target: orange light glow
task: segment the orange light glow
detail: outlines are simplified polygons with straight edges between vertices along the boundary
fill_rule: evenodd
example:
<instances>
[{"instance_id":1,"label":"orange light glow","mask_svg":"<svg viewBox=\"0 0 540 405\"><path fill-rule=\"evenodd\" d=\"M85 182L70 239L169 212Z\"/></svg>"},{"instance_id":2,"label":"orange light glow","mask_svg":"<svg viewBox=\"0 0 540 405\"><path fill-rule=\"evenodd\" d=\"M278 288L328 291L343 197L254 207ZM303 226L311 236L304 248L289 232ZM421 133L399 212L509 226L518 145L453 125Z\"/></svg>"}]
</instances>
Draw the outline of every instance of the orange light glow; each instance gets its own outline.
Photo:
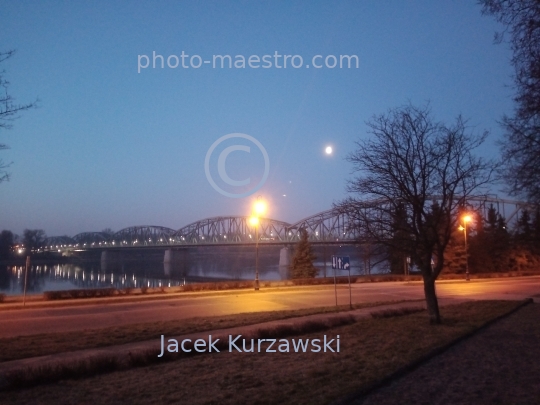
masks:
<instances>
[{"instance_id":1,"label":"orange light glow","mask_svg":"<svg viewBox=\"0 0 540 405\"><path fill-rule=\"evenodd\" d=\"M261 201L257 201L254 206L255 213L258 215L259 215L263 214L266 210L266 206L265 202Z\"/></svg>"}]
</instances>

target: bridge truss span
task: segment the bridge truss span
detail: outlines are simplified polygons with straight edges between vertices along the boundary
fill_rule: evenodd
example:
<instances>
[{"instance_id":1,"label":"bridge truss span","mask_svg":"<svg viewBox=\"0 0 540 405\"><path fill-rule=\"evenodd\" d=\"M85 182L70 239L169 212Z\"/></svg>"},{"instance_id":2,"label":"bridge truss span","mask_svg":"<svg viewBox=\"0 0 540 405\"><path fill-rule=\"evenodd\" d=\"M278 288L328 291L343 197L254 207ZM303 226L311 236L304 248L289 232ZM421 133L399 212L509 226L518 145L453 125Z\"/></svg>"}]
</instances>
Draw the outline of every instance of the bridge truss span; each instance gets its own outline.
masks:
<instances>
[{"instance_id":1,"label":"bridge truss span","mask_svg":"<svg viewBox=\"0 0 540 405\"><path fill-rule=\"evenodd\" d=\"M502 199L497 198L496 196L488 195L473 197L467 199L467 205L478 212L481 212L484 218L487 218L487 213L491 206L503 217L508 225L512 225L518 219L518 215L524 210L528 210L531 215L538 208L536 205L525 202Z\"/></svg>"},{"instance_id":2,"label":"bridge truss span","mask_svg":"<svg viewBox=\"0 0 540 405\"><path fill-rule=\"evenodd\" d=\"M363 238L362 227L354 219L355 215L342 208L337 207L303 219L290 226L287 230L289 242L297 242L300 237L300 229L305 229L308 234L308 239L313 242L337 243L342 242L360 242ZM512 228L523 210L528 210L531 214L538 208L533 204L524 202L501 199L491 195L483 195L481 196L472 196L466 199L465 208L472 212L476 212L487 218L488 210L492 207L503 217L507 225ZM355 209L368 210L373 209L389 203L381 198L357 202ZM431 196L426 199L435 202L440 200L441 196Z\"/></svg>"},{"instance_id":3,"label":"bridge truss span","mask_svg":"<svg viewBox=\"0 0 540 405\"><path fill-rule=\"evenodd\" d=\"M121 230L112 235L112 236L108 241L108 243L114 246L153 246L168 245L172 243L175 230L170 228L159 226L132 226Z\"/></svg>"},{"instance_id":4,"label":"bridge truss span","mask_svg":"<svg viewBox=\"0 0 540 405\"><path fill-rule=\"evenodd\" d=\"M52 250L60 248L69 247L75 247L77 243L75 239L67 236L54 236L52 237L47 237L45 240L44 244L44 248L47 248Z\"/></svg>"},{"instance_id":5,"label":"bridge truss span","mask_svg":"<svg viewBox=\"0 0 540 405\"><path fill-rule=\"evenodd\" d=\"M285 222L266 218L260 218L258 225L251 224L249 216L221 216L209 218L194 222L178 230L173 236L174 243L187 245L214 244L253 243L256 241L257 227L260 242L278 243L286 241L286 231L289 224Z\"/></svg>"},{"instance_id":6,"label":"bridge truss span","mask_svg":"<svg viewBox=\"0 0 540 405\"><path fill-rule=\"evenodd\" d=\"M331 209L303 219L288 227L287 232L288 242L297 242L300 238L300 229L305 229L308 234L308 239L313 242L329 242L352 241L356 241L360 239L359 229L355 225L354 221L348 213L335 209Z\"/></svg>"},{"instance_id":7,"label":"bridge truss span","mask_svg":"<svg viewBox=\"0 0 540 405\"><path fill-rule=\"evenodd\" d=\"M260 218L258 225L251 224L249 216L217 216L196 221L177 230L160 226L132 226L121 230L112 235L101 232L86 232L77 234L72 238L65 236L47 238L43 246L43 250L66 249L149 247L165 247L234 244L255 244L257 232L259 243L272 244L295 244L300 238L300 229L306 229L310 242L325 244L345 243L350 244L362 243L363 229L356 219L357 215L347 209L336 207L308 217L292 224L269 218ZM465 208L486 218L489 209L493 207L505 220L511 230L523 210L527 210L532 214L539 207L525 202L500 199L493 195L467 197ZM354 209L384 211L377 208L388 204L387 200L366 199L355 203ZM434 202L441 199L437 196L431 196L427 199Z\"/></svg>"},{"instance_id":8,"label":"bridge truss span","mask_svg":"<svg viewBox=\"0 0 540 405\"><path fill-rule=\"evenodd\" d=\"M77 245L75 245L81 247L94 246L104 244L110 239L110 235L103 232L85 232L77 234L73 238Z\"/></svg>"}]
</instances>

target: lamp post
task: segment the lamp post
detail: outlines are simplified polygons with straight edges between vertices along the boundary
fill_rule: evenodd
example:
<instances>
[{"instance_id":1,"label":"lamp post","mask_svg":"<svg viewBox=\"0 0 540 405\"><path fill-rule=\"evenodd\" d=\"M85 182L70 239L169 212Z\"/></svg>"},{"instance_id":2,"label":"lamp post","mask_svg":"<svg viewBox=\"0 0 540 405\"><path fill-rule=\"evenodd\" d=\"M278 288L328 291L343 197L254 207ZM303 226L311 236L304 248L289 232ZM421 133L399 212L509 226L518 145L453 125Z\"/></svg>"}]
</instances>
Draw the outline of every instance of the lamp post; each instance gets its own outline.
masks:
<instances>
[{"instance_id":1,"label":"lamp post","mask_svg":"<svg viewBox=\"0 0 540 405\"><path fill-rule=\"evenodd\" d=\"M259 217L265 212L266 208L266 204L261 200L261 196L258 196L254 206L254 216L252 216L250 220L251 224L255 226L256 230L256 251L255 272L254 289L259 291L259 268L258 264L259 260L259 237L258 233L259 225Z\"/></svg>"},{"instance_id":2,"label":"lamp post","mask_svg":"<svg viewBox=\"0 0 540 405\"><path fill-rule=\"evenodd\" d=\"M471 221L472 217L470 215L466 215L462 217L463 223L464 238L465 246L466 266L466 281L470 281L469 269L468 262L468 256L467 235L467 223Z\"/></svg>"}]
</instances>

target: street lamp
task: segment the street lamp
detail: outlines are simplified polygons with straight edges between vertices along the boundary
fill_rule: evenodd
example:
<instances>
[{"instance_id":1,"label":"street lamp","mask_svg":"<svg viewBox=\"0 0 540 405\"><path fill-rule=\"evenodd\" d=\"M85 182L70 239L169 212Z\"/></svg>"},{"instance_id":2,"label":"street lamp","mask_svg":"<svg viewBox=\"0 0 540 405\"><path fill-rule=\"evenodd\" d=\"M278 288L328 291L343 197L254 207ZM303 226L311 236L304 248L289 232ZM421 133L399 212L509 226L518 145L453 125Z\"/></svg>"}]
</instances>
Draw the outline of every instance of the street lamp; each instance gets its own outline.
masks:
<instances>
[{"instance_id":1,"label":"street lamp","mask_svg":"<svg viewBox=\"0 0 540 405\"><path fill-rule=\"evenodd\" d=\"M256 232L256 253L255 272L254 289L259 291L259 270L258 266L259 252L259 237L258 233L259 225L259 218L266 210L266 205L264 201L262 201L260 196L258 196L253 208L255 214L250 218L250 222L252 226L255 226Z\"/></svg>"},{"instance_id":2,"label":"street lamp","mask_svg":"<svg viewBox=\"0 0 540 405\"><path fill-rule=\"evenodd\" d=\"M467 223L471 221L472 219L471 215L466 215L462 216L463 226L460 226L460 230L464 230L465 253L466 259L466 281L470 281L469 270L468 261L468 257L467 236Z\"/></svg>"}]
</instances>

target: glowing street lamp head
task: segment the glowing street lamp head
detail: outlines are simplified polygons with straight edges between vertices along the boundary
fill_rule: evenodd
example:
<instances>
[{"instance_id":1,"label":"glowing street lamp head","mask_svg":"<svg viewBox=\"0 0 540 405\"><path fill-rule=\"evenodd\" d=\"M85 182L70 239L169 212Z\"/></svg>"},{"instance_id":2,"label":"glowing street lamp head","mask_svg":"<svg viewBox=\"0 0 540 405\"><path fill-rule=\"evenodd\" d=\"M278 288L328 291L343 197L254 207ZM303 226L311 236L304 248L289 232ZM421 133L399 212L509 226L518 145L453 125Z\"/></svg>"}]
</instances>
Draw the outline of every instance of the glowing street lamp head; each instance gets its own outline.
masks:
<instances>
[{"instance_id":1,"label":"glowing street lamp head","mask_svg":"<svg viewBox=\"0 0 540 405\"><path fill-rule=\"evenodd\" d=\"M254 226L258 224L259 220L257 216L256 218L255 216L250 218L250 224Z\"/></svg>"},{"instance_id":2,"label":"glowing street lamp head","mask_svg":"<svg viewBox=\"0 0 540 405\"><path fill-rule=\"evenodd\" d=\"M266 206L265 202L259 200L255 202L254 209L254 210L257 215L259 215L263 214L266 210Z\"/></svg>"},{"instance_id":3,"label":"glowing street lamp head","mask_svg":"<svg viewBox=\"0 0 540 405\"><path fill-rule=\"evenodd\" d=\"M465 222L466 223L471 221L472 219L471 215L467 215L463 216L463 222Z\"/></svg>"}]
</instances>

